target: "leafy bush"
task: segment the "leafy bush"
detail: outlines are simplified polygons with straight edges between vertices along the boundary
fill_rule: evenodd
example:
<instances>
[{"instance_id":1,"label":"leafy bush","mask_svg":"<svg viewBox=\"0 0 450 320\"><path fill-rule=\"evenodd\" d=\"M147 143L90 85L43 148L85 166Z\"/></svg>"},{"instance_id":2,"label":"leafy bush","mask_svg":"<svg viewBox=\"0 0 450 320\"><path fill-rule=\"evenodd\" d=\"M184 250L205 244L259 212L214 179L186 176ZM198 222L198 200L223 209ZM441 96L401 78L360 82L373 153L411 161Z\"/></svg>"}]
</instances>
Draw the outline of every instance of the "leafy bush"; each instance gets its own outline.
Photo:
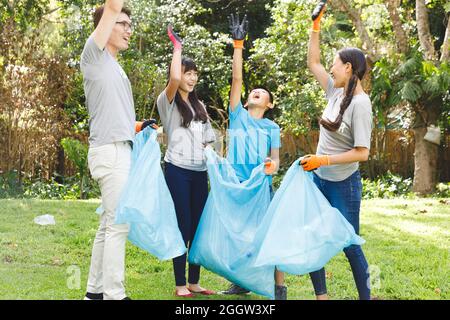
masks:
<instances>
[{"instance_id":1,"label":"leafy bush","mask_svg":"<svg viewBox=\"0 0 450 320\"><path fill-rule=\"evenodd\" d=\"M23 193L22 185L19 182L17 169L3 174L0 174L0 199L3 198L15 198L19 195Z\"/></svg>"},{"instance_id":2,"label":"leafy bush","mask_svg":"<svg viewBox=\"0 0 450 320\"><path fill-rule=\"evenodd\" d=\"M72 177L64 178L64 183L62 184L56 181L56 177L52 177L51 181L47 181L25 178L20 185L18 179L17 172L11 170L11 172L0 175L0 198L33 198L59 200L70 200L79 199L80 191L80 187L79 183L80 179L78 175ZM98 185L94 180L86 178L83 191L85 199L98 198L100 197L100 190Z\"/></svg>"},{"instance_id":3,"label":"leafy bush","mask_svg":"<svg viewBox=\"0 0 450 320\"><path fill-rule=\"evenodd\" d=\"M436 190L434 194L432 195L433 197L446 198L450 198L450 182L446 182L448 183L440 183L436 186Z\"/></svg>"},{"instance_id":4,"label":"leafy bush","mask_svg":"<svg viewBox=\"0 0 450 320\"><path fill-rule=\"evenodd\" d=\"M79 174L73 177L65 178L64 184L59 183L53 178L49 181L27 181L24 185L23 197L26 198L53 199L51 200L72 200L79 199L80 192L80 185L79 183L80 179ZM99 198L100 196L100 190L98 185L93 179L85 179L84 185L83 187L84 199Z\"/></svg>"},{"instance_id":5,"label":"leafy bush","mask_svg":"<svg viewBox=\"0 0 450 320\"><path fill-rule=\"evenodd\" d=\"M380 198L384 198L407 197L412 196L412 178L403 178L399 176L393 174L388 171L386 174L372 181L368 179L363 179L363 186L362 197L363 199Z\"/></svg>"}]
</instances>

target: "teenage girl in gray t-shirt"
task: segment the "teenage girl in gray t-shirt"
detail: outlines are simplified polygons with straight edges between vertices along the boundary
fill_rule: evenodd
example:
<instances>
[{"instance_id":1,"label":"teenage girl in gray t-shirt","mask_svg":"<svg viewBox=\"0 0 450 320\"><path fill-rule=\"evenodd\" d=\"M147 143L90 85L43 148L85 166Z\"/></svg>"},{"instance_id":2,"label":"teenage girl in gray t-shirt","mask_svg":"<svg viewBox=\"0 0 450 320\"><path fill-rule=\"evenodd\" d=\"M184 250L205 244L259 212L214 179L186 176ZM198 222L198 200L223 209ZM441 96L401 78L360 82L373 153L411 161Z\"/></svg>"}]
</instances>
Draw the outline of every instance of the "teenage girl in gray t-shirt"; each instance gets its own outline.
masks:
<instances>
[{"instance_id":1,"label":"teenage girl in gray t-shirt","mask_svg":"<svg viewBox=\"0 0 450 320\"><path fill-rule=\"evenodd\" d=\"M325 9L324 0L317 7L318 17L314 17L313 29L310 38L308 54L308 65L309 69L325 91L328 103L320 121L320 134L317 155L306 155L300 163L306 171L316 170L314 177L314 182L328 200L332 206L338 209L354 228L359 235L359 218L362 188L361 178L358 167L358 162L368 160L372 125L371 103L369 98L362 88L361 81L367 69L364 53L360 50L353 48L347 48L338 52L331 68L331 77L320 62L319 34L320 28L320 20ZM370 300L369 274L368 265L361 247L356 244L343 249L350 264L358 291L360 299ZM317 299L327 299L325 270L323 269L310 273Z\"/></svg>"},{"instance_id":2,"label":"teenage girl in gray t-shirt","mask_svg":"<svg viewBox=\"0 0 450 320\"><path fill-rule=\"evenodd\" d=\"M197 67L192 59L181 57L182 42L169 25L168 30L169 36L174 45L173 56L171 65L169 82L164 90L159 96L157 102L158 110L164 130L168 137L168 146L165 156L165 173L166 181L174 203L177 217L178 225L186 245L189 248L193 240L208 194L208 186L206 162L204 151L205 145L214 141L215 136L210 123L206 109L196 96L195 87L198 81ZM186 264L187 254L173 259L173 265L176 285L175 296L190 298L195 293L205 295L215 294L213 291L202 288L199 284L200 266L189 264L189 270L188 287L186 281Z\"/></svg>"}]
</instances>

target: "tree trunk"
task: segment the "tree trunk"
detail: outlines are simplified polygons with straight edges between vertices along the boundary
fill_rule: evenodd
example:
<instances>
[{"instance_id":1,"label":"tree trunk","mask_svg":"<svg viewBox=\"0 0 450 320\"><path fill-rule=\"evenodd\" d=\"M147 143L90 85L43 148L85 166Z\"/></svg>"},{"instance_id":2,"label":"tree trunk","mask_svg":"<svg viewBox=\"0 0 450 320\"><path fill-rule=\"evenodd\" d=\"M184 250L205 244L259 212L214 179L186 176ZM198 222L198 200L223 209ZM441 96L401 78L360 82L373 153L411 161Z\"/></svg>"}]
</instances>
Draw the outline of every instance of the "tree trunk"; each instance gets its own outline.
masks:
<instances>
[{"instance_id":1,"label":"tree trunk","mask_svg":"<svg viewBox=\"0 0 450 320\"><path fill-rule=\"evenodd\" d=\"M424 139L424 137L427 132L427 126L431 124L436 124L440 113L440 103L439 99L434 101L427 101L418 107L423 110L421 116L420 112L416 112L416 126L413 128L415 145L414 154L414 160L415 164L414 172L413 191L423 195L434 192L438 179L438 168L439 146ZM424 107L426 103L429 107Z\"/></svg>"},{"instance_id":2,"label":"tree trunk","mask_svg":"<svg viewBox=\"0 0 450 320\"><path fill-rule=\"evenodd\" d=\"M400 8L400 0L387 0L386 4L392 24L395 35L396 42L396 46L399 52L404 54L407 53L409 47L408 45L407 34L401 22L399 14L397 9Z\"/></svg>"},{"instance_id":3,"label":"tree trunk","mask_svg":"<svg viewBox=\"0 0 450 320\"><path fill-rule=\"evenodd\" d=\"M63 147L62 147L60 141L58 144L57 150L57 154L56 171L57 175L55 179L55 181L61 184L65 183L64 182L65 170L65 156Z\"/></svg>"},{"instance_id":4,"label":"tree trunk","mask_svg":"<svg viewBox=\"0 0 450 320\"><path fill-rule=\"evenodd\" d=\"M434 192L437 181L438 150L439 146L429 142L423 139L427 131L427 127L413 128L414 134L415 146L414 157L415 165L414 174L413 191L423 195Z\"/></svg>"},{"instance_id":5,"label":"tree trunk","mask_svg":"<svg viewBox=\"0 0 450 320\"><path fill-rule=\"evenodd\" d=\"M449 60L450 56L450 19L449 17L447 24L444 41L442 46L441 49L441 56L440 60L441 62L445 62Z\"/></svg>"},{"instance_id":6,"label":"tree trunk","mask_svg":"<svg viewBox=\"0 0 450 320\"><path fill-rule=\"evenodd\" d=\"M436 56L433 42L430 30L428 12L426 7L425 0L416 0L416 18L418 34L419 39L422 49L424 49L424 56L426 60L436 60Z\"/></svg>"},{"instance_id":7,"label":"tree trunk","mask_svg":"<svg viewBox=\"0 0 450 320\"><path fill-rule=\"evenodd\" d=\"M86 176L82 175L81 175L79 184L80 194L80 199L83 200L86 198L84 194L84 177Z\"/></svg>"}]
</instances>

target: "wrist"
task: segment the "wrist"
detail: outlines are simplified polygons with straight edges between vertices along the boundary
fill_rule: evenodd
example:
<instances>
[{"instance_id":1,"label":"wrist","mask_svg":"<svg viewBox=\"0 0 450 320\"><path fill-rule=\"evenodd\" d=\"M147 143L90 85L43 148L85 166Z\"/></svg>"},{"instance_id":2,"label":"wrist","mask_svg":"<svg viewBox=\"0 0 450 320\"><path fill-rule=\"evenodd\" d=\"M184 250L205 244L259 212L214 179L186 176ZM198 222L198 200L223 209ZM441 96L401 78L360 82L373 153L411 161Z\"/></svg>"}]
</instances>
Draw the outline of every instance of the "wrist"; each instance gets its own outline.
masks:
<instances>
[{"instance_id":1,"label":"wrist","mask_svg":"<svg viewBox=\"0 0 450 320\"><path fill-rule=\"evenodd\" d=\"M243 49L244 47L244 40L233 40L233 46L236 50L236 48Z\"/></svg>"},{"instance_id":2,"label":"wrist","mask_svg":"<svg viewBox=\"0 0 450 320\"><path fill-rule=\"evenodd\" d=\"M318 19L314 21L313 20L312 31L315 32L320 32L320 20Z\"/></svg>"},{"instance_id":3,"label":"wrist","mask_svg":"<svg viewBox=\"0 0 450 320\"><path fill-rule=\"evenodd\" d=\"M319 158L321 166L327 166L331 164L330 161L330 157L327 155L322 155L324 156L319 156Z\"/></svg>"}]
</instances>

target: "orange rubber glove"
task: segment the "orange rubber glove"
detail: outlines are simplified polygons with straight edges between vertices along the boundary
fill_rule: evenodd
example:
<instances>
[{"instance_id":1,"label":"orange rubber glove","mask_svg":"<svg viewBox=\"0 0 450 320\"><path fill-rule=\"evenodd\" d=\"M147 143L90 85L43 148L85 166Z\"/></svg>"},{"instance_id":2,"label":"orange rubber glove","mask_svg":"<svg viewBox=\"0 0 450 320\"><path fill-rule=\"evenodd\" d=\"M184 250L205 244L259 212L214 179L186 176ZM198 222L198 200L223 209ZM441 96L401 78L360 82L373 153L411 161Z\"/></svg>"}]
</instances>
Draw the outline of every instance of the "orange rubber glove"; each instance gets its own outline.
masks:
<instances>
[{"instance_id":1,"label":"orange rubber glove","mask_svg":"<svg viewBox=\"0 0 450 320\"><path fill-rule=\"evenodd\" d=\"M317 5L312 14L313 25L312 30L315 32L320 32L320 22L323 15L326 9L326 0L321 0L319 4Z\"/></svg>"},{"instance_id":2,"label":"orange rubber glove","mask_svg":"<svg viewBox=\"0 0 450 320\"><path fill-rule=\"evenodd\" d=\"M265 164L264 173L267 175L272 175L276 170L276 166L277 168L276 162L270 158L266 158L265 160Z\"/></svg>"},{"instance_id":3,"label":"orange rubber glove","mask_svg":"<svg viewBox=\"0 0 450 320\"><path fill-rule=\"evenodd\" d=\"M329 155L309 155L311 154L304 156L300 163L305 171L311 171L316 169L320 167L321 166L325 166L330 165Z\"/></svg>"},{"instance_id":4,"label":"orange rubber glove","mask_svg":"<svg viewBox=\"0 0 450 320\"><path fill-rule=\"evenodd\" d=\"M135 133L139 133L142 129L143 121L136 121L135 124Z\"/></svg>"},{"instance_id":5,"label":"orange rubber glove","mask_svg":"<svg viewBox=\"0 0 450 320\"><path fill-rule=\"evenodd\" d=\"M236 48L243 49L244 47L244 40L233 40L233 47Z\"/></svg>"}]
</instances>

